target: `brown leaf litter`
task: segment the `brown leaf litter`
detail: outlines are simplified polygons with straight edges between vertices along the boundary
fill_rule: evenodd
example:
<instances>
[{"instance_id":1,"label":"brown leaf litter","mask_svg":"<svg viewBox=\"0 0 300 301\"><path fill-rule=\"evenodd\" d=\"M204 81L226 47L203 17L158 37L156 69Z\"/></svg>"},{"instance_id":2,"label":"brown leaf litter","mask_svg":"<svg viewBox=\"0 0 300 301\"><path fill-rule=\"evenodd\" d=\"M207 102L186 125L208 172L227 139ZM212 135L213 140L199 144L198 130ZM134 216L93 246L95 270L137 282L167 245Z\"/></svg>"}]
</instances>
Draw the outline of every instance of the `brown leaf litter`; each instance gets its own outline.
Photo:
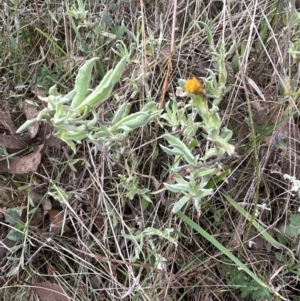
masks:
<instances>
[{"instance_id":1,"label":"brown leaf litter","mask_svg":"<svg viewBox=\"0 0 300 301\"><path fill-rule=\"evenodd\" d=\"M29 105L25 100L23 103L23 110L27 119L27 120L32 119L33 119L37 116L38 112L37 108L35 106ZM31 138L33 138L37 135L39 128L40 123L39 122L35 122L35 123L29 126L28 129L29 134Z\"/></svg>"},{"instance_id":2,"label":"brown leaf litter","mask_svg":"<svg viewBox=\"0 0 300 301\"><path fill-rule=\"evenodd\" d=\"M54 283L48 282L40 282L42 283L31 284L31 288L35 293L39 297L40 301L69 301L69 299L64 291L61 287L60 285Z\"/></svg>"},{"instance_id":3,"label":"brown leaf litter","mask_svg":"<svg viewBox=\"0 0 300 301\"><path fill-rule=\"evenodd\" d=\"M32 172L36 172L41 161L42 153L43 147L44 149L44 144L41 144L36 151L29 154L23 157L4 160L0 161L0 173L7 172L13 174L24 174Z\"/></svg>"}]
</instances>

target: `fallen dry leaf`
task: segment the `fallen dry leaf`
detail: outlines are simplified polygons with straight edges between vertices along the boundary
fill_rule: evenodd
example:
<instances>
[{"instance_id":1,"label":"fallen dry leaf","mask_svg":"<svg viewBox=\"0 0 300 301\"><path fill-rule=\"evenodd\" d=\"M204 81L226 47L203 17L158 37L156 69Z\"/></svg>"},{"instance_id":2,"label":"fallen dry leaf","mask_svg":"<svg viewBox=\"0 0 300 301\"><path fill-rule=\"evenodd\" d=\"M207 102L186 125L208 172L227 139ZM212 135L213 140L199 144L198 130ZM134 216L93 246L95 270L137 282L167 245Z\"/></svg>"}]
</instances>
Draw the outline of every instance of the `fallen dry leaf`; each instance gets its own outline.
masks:
<instances>
[{"instance_id":1,"label":"fallen dry leaf","mask_svg":"<svg viewBox=\"0 0 300 301\"><path fill-rule=\"evenodd\" d=\"M16 245L16 241L10 240L9 238L5 238L0 240L0 261L4 258L6 254L10 249L11 248Z\"/></svg>"},{"instance_id":2,"label":"fallen dry leaf","mask_svg":"<svg viewBox=\"0 0 300 301\"><path fill-rule=\"evenodd\" d=\"M14 136L8 135L0 135L0 147L4 147L9 150L19 150L23 149L27 147L26 143L23 142L19 140Z\"/></svg>"},{"instance_id":3,"label":"fallen dry leaf","mask_svg":"<svg viewBox=\"0 0 300 301\"><path fill-rule=\"evenodd\" d=\"M259 232L253 229L251 229L249 234L247 238L248 238L246 246L247 246L247 248L255 250L267 250L267 252L270 252L272 247L272 245L265 239L261 236Z\"/></svg>"},{"instance_id":4,"label":"fallen dry leaf","mask_svg":"<svg viewBox=\"0 0 300 301\"><path fill-rule=\"evenodd\" d=\"M27 120L33 119L37 116L38 112L37 108L36 107L29 104L25 101L23 103L23 110L26 116ZM40 123L39 122L35 122L35 123L29 126L28 129L29 134L31 138L34 138L38 132Z\"/></svg>"},{"instance_id":5,"label":"fallen dry leaf","mask_svg":"<svg viewBox=\"0 0 300 301\"><path fill-rule=\"evenodd\" d=\"M37 208L33 215L33 217L32 217L30 222L30 226L36 226L36 227L42 224L43 219L43 215L42 210L41 208Z\"/></svg>"},{"instance_id":6,"label":"fallen dry leaf","mask_svg":"<svg viewBox=\"0 0 300 301\"><path fill-rule=\"evenodd\" d=\"M58 210L52 209L48 211L50 223L50 231L60 231L64 223L64 212ZM70 227L66 225L65 224L63 231L65 233L70 233L71 231Z\"/></svg>"},{"instance_id":7,"label":"fallen dry leaf","mask_svg":"<svg viewBox=\"0 0 300 301\"><path fill-rule=\"evenodd\" d=\"M15 134L17 130L17 129L13 122L9 113L7 112L0 112L0 124L2 124L4 128L12 134Z\"/></svg>"},{"instance_id":8,"label":"fallen dry leaf","mask_svg":"<svg viewBox=\"0 0 300 301\"><path fill-rule=\"evenodd\" d=\"M63 224L64 218L64 212L58 210L52 209L48 211L50 223L50 231L55 231L60 230Z\"/></svg>"},{"instance_id":9,"label":"fallen dry leaf","mask_svg":"<svg viewBox=\"0 0 300 301\"><path fill-rule=\"evenodd\" d=\"M30 198L33 203L33 204L38 205L43 196L41 194L37 193L34 191L30 191L29 196Z\"/></svg>"},{"instance_id":10,"label":"fallen dry leaf","mask_svg":"<svg viewBox=\"0 0 300 301\"><path fill-rule=\"evenodd\" d=\"M61 147L64 143L63 141L58 138L53 136L52 131L53 133L53 128L51 125L47 124L42 124L39 131L37 135L38 138L43 139L45 146L48 146L56 148L61 148Z\"/></svg>"},{"instance_id":11,"label":"fallen dry leaf","mask_svg":"<svg viewBox=\"0 0 300 301\"><path fill-rule=\"evenodd\" d=\"M43 207L43 211L46 212L47 212L52 209L52 202L47 198L46 198L43 203L42 205Z\"/></svg>"},{"instance_id":12,"label":"fallen dry leaf","mask_svg":"<svg viewBox=\"0 0 300 301\"><path fill-rule=\"evenodd\" d=\"M83 64L85 62L86 58L82 56L72 56L68 55L61 58L61 61L63 65L65 70L70 70L75 66L79 66Z\"/></svg>"},{"instance_id":13,"label":"fallen dry leaf","mask_svg":"<svg viewBox=\"0 0 300 301\"><path fill-rule=\"evenodd\" d=\"M60 285L49 282L44 282L40 283L32 284L32 285L31 289L37 294L40 300L41 301L69 301L69 299L66 295L62 288L61 289Z\"/></svg>"},{"instance_id":14,"label":"fallen dry leaf","mask_svg":"<svg viewBox=\"0 0 300 301\"><path fill-rule=\"evenodd\" d=\"M244 138L248 137L249 131L248 125L246 121L242 121L244 122L242 123L238 134L238 145L240 146L243 141L244 143Z\"/></svg>"},{"instance_id":15,"label":"fallen dry leaf","mask_svg":"<svg viewBox=\"0 0 300 301\"><path fill-rule=\"evenodd\" d=\"M38 147L38 150L28 155L21 158L11 159L9 161L9 166L6 160L0 161L0 173L3 172L7 172L13 174L25 174L31 172L35 172L37 169L40 163L41 159L41 150L42 150L44 146L43 144Z\"/></svg>"},{"instance_id":16,"label":"fallen dry leaf","mask_svg":"<svg viewBox=\"0 0 300 301\"><path fill-rule=\"evenodd\" d=\"M95 226L99 229L104 225L104 219L102 215L100 213L99 211L95 217L94 222Z\"/></svg>"},{"instance_id":17,"label":"fallen dry leaf","mask_svg":"<svg viewBox=\"0 0 300 301\"><path fill-rule=\"evenodd\" d=\"M259 110L253 113L253 122L260 127L263 127L276 124L282 119L282 104L278 103L274 104L265 103L261 104L260 102L257 101L253 102L252 106ZM246 121L244 121L241 126L239 131L238 138L238 145L241 145L241 142L247 137L250 132L250 129ZM278 136L282 138L286 135L286 126L282 125L280 126L281 130ZM277 131L279 131L279 128L277 128Z\"/></svg>"}]
</instances>

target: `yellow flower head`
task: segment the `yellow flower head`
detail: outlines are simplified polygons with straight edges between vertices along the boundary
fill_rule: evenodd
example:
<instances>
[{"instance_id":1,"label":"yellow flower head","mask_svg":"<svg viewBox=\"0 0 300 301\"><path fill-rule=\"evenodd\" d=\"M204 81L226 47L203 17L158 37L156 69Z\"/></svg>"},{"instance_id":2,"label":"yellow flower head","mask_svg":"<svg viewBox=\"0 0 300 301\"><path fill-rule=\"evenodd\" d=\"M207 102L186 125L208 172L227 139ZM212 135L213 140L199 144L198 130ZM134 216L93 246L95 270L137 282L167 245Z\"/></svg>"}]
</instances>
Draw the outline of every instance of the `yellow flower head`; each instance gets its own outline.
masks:
<instances>
[{"instance_id":1,"label":"yellow flower head","mask_svg":"<svg viewBox=\"0 0 300 301\"><path fill-rule=\"evenodd\" d=\"M198 80L194 75L193 78L186 80L185 86L184 87L186 92L193 94L200 95L205 95L205 90L204 85L200 82L202 81Z\"/></svg>"}]
</instances>

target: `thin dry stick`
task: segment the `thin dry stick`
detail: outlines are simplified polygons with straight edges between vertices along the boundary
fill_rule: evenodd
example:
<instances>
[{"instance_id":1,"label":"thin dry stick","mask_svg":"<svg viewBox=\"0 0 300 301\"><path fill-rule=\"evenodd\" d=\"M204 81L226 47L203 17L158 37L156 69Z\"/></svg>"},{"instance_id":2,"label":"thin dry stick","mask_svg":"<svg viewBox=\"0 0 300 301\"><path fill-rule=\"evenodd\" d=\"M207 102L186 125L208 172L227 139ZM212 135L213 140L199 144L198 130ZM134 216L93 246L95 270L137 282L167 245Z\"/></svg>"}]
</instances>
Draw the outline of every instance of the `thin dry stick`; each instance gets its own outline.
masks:
<instances>
[{"instance_id":1,"label":"thin dry stick","mask_svg":"<svg viewBox=\"0 0 300 301\"><path fill-rule=\"evenodd\" d=\"M174 50L175 46L175 34L176 16L177 4L177 0L175 0L174 3L173 16L172 31L171 42L170 55L168 60L168 64L165 78L164 82L163 87L161 98L159 105L159 109L162 110L164 107L165 100L165 96L169 80L172 62L172 54ZM158 137L159 127L159 121L156 125L155 134L156 138ZM154 152L157 146L157 139L155 139L154 142L153 146L153 150ZM150 170L150 175L152 174L152 170L153 166L151 163ZM150 180L147 185L150 186Z\"/></svg>"},{"instance_id":2,"label":"thin dry stick","mask_svg":"<svg viewBox=\"0 0 300 301\"><path fill-rule=\"evenodd\" d=\"M143 0L140 0L141 11L142 21L142 32L143 46L144 46L143 48L145 64L145 68L146 70L148 65L147 62L147 58L146 41L146 35L145 28L144 11L144 5Z\"/></svg>"},{"instance_id":3,"label":"thin dry stick","mask_svg":"<svg viewBox=\"0 0 300 301\"><path fill-rule=\"evenodd\" d=\"M165 100L165 96L169 80L171 68L172 66L172 55L174 51L175 47L175 35L176 19L177 1L178 0L175 0L174 3L173 15L172 30L171 40L170 55L168 60L168 64L165 78L164 82L163 87L161 98L159 106L159 109L163 109L164 107Z\"/></svg>"},{"instance_id":4,"label":"thin dry stick","mask_svg":"<svg viewBox=\"0 0 300 301\"><path fill-rule=\"evenodd\" d=\"M38 0L34 0L35 7L36 9L37 17L39 25L41 25L41 20L40 13L38 5Z\"/></svg>"},{"instance_id":5,"label":"thin dry stick","mask_svg":"<svg viewBox=\"0 0 300 301\"><path fill-rule=\"evenodd\" d=\"M77 249L75 249L79 252L83 254L93 258L101 262L109 262L116 263L124 265L128 265L136 267L139 267L152 270L157 272L171 276L175 277L175 274L171 273L166 271L152 266L148 264L142 264L125 261L116 259L109 258L91 253L88 253L84 251Z\"/></svg>"}]
</instances>

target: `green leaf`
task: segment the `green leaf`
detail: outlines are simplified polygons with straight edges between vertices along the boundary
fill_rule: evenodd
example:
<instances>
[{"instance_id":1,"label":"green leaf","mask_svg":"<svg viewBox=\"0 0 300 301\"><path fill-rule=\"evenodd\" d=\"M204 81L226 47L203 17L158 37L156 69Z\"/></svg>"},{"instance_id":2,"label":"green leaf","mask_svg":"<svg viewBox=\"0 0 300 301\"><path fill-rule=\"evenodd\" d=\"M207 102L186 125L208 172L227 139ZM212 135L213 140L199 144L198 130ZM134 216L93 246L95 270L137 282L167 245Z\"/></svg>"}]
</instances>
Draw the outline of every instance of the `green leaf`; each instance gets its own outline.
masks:
<instances>
[{"instance_id":1,"label":"green leaf","mask_svg":"<svg viewBox=\"0 0 300 301\"><path fill-rule=\"evenodd\" d=\"M22 209L27 208L25 207L20 207L16 208L8 208L6 211L7 215L5 215L6 219L5 217L6 222L10 224L11 225L15 225L17 223L21 222L21 220L20 213Z\"/></svg>"},{"instance_id":2,"label":"green leaf","mask_svg":"<svg viewBox=\"0 0 300 301\"><path fill-rule=\"evenodd\" d=\"M186 195L179 199L179 201L177 201L174 205L172 209L172 213L176 213L180 210L181 210L183 206L185 206L186 203L190 200L190 196L188 195Z\"/></svg>"},{"instance_id":3,"label":"green leaf","mask_svg":"<svg viewBox=\"0 0 300 301\"><path fill-rule=\"evenodd\" d=\"M58 135L56 136L62 139L62 138L66 140L72 140L76 142L80 142L88 136L88 133L86 132L79 132L73 131L75 132L69 131L68 131L63 133L60 135Z\"/></svg>"},{"instance_id":4,"label":"green leaf","mask_svg":"<svg viewBox=\"0 0 300 301\"><path fill-rule=\"evenodd\" d=\"M75 80L75 87L74 89L76 92L75 96L72 101L71 106L71 107L76 108L79 106L84 99L88 90L89 85L91 77L92 70L94 65L94 62L99 59L97 58L93 58L91 59L86 61L85 63L79 70Z\"/></svg>"},{"instance_id":5,"label":"green leaf","mask_svg":"<svg viewBox=\"0 0 300 301\"><path fill-rule=\"evenodd\" d=\"M292 214L290 218L291 225L295 226L296 227L300 227L300 214Z\"/></svg>"},{"instance_id":6,"label":"green leaf","mask_svg":"<svg viewBox=\"0 0 300 301\"><path fill-rule=\"evenodd\" d=\"M239 59L237 55L234 55L231 61L232 71L233 69L234 74L238 72L239 68Z\"/></svg>"},{"instance_id":7,"label":"green leaf","mask_svg":"<svg viewBox=\"0 0 300 301\"><path fill-rule=\"evenodd\" d=\"M54 100L58 98L55 98L60 96L57 90L57 86L55 85L53 86L51 86L49 90L49 96L53 96L53 98Z\"/></svg>"},{"instance_id":8,"label":"green leaf","mask_svg":"<svg viewBox=\"0 0 300 301\"><path fill-rule=\"evenodd\" d=\"M108 71L100 83L94 91L77 106L77 110L80 112L84 111L84 109L88 106L92 108L99 105L109 98L111 95L114 85L118 82L125 67L126 63L128 59L127 57L123 57L113 70Z\"/></svg>"},{"instance_id":9,"label":"green leaf","mask_svg":"<svg viewBox=\"0 0 300 301\"><path fill-rule=\"evenodd\" d=\"M129 114L130 106L129 104L125 102L125 103L122 104L118 109L114 116L113 120L111 121L112 125L116 124L118 122L123 118Z\"/></svg>"},{"instance_id":10,"label":"green leaf","mask_svg":"<svg viewBox=\"0 0 300 301\"><path fill-rule=\"evenodd\" d=\"M33 120L27 120L24 124L20 126L16 133L20 133L27 129L28 127L37 122L39 121L35 119L31 119Z\"/></svg>"},{"instance_id":11,"label":"green leaf","mask_svg":"<svg viewBox=\"0 0 300 301\"><path fill-rule=\"evenodd\" d=\"M19 273L20 267L20 265L17 266L11 270L10 271L7 275L7 277L10 277L15 275Z\"/></svg>"},{"instance_id":12,"label":"green leaf","mask_svg":"<svg viewBox=\"0 0 300 301\"><path fill-rule=\"evenodd\" d=\"M142 233L144 235L150 237L154 235L156 235L169 241L170 242L175 244L176 246L177 244L176 240L172 237L171 238L171 233L175 232L174 231L174 229L170 228L166 228L162 231L158 229L151 227L147 227L149 228L145 228Z\"/></svg>"},{"instance_id":13,"label":"green leaf","mask_svg":"<svg viewBox=\"0 0 300 301\"><path fill-rule=\"evenodd\" d=\"M216 51L215 44L214 45L214 40L211 29L212 27L212 21L208 21L207 23L201 22L200 22L205 28L208 41L210 46L210 50L214 52Z\"/></svg>"},{"instance_id":14,"label":"green leaf","mask_svg":"<svg viewBox=\"0 0 300 301\"><path fill-rule=\"evenodd\" d=\"M212 188L214 187L231 173L231 171L232 170L228 169L226 170L214 178L210 180L209 181L207 185L206 184L205 188Z\"/></svg>"},{"instance_id":15,"label":"green leaf","mask_svg":"<svg viewBox=\"0 0 300 301\"><path fill-rule=\"evenodd\" d=\"M157 111L157 104L153 101L148 102L144 107L142 107L140 111L142 112ZM160 112L159 110L158 112Z\"/></svg>"},{"instance_id":16,"label":"green leaf","mask_svg":"<svg viewBox=\"0 0 300 301\"><path fill-rule=\"evenodd\" d=\"M57 103L56 106L56 111L53 118L53 122L54 124L62 122L65 122L66 120L65 111L63 109L63 104L61 103Z\"/></svg>"},{"instance_id":17,"label":"green leaf","mask_svg":"<svg viewBox=\"0 0 300 301\"><path fill-rule=\"evenodd\" d=\"M295 226L291 224L287 225L284 225L280 227L280 229L282 232L284 234L294 238L295 237L297 237L300 233L300 226Z\"/></svg>"},{"instance_id":18,"label":"green leaf","mask_svg":"<svg viewBox=\"0 0 300 301\"><path fill-rule=\"evenodd\" d=\"M136 112L125 117L118 122L109 129L113 132L116 131L120 129L127 129L125 128L133 129L138 128L143 126L148 122L149 118L149 114L142 112Z\"/></svg>"},{"instance_id":19,"label":"green leaf","mask_svg":"<svg viewBox=\"0 0 300 301\"><path fill-rule=\"evenodd\" d=\"M166 134L162 135L162 138L165 138L169 143L173 150L177 152L177 154L183 156L183 157L188 163L192 165L196 165L197 161L197 157L196 159L191 152L185 144L179 139L169 134Z\"/></svg>"},{"instance_id":20,"label":"green leaf","mask_svg":"<svg viewBox=\"0 0 300 301\"><path fill-rule=\"evenodd\" d=\"M116 36L116 40L117 40L121 39L122 35L123 35L127 28L123 25L119 26L116 26L111 29L111 33L115 35Z\"/></svg>"},{"instance_id":21,"label":"green leaf","mask_svg":"<svg viewBox=\"0 0 300 301\"><path fill-rule=\"evenodd\" d=\"M101 127L97 129L97 131L93 134L93 138L95 139L99 139L109 137L113 135L111 133L105 125L101 125Z\"/></svg>"},{"instance_id":22,"label":"green leaf","mask_svg":"<svg viewBox=\"0 0 300 301\"><path fill-rule=\"evenodd\" d=\"M297 237L300 233L300 227L296 227L292 225L289 225L286 230L288 231L285 233L293 237Z\"/></svg>"},{"instance_id":23,"label":"green leaf","mask_svg":"<svg viewBox=\"0 0 300 301\"><path fill-rule=\"evenodd\" d=\"M24 235L23 231L24 229L24 225L20 223L17 223L14 228L11 229L7 235L7 238L14 241L21 241L23 239Z\"/></svg>"},{"instance_id":24,"label":"green leaf","mask_svg":"<svg viewBox=\"0 0 300 301\"><path fill-rule=\"evenodd\" d=\"M160 146L163 150L164 152L170 155L174 155L174 156L178 155L182 155L182 153L175 149L170 149L160 144ZM182 168L181 166L180 169Z\"/></svg>"},{"instance_id":25,"label":"green leaf","mask_svg":"<svg viewBox=\"0 0 300 301\"><path fill-rule=\"evenodd\" d=\"M215 168L209 168L204 167L197 169L193 171L189 177L189 178L196 179L200 177L211 176L206 179L208 181L210 177L216 174L219 170L220 169ZM201 181L202 183L204 182L202 181Z\"/></svg>"},{"instance_id":26,"label":"green leaf","mask_svg":"<svg viewBox=\"0 0 300 301\"><path fill-rule=\"evenodd\" d=\"M92 113L93 117L92 119L87 121L86 124L86 130L90 131L96 124L98 121L98 116L97 114L93 109Z\"/></svg>"},{"instance_id":27,"label":"green leaf","mask_svg":"<svg viewBox=\"0 0 300 301\"><path fill-rule=\"evenodd\" d=\"M254 289L251 296L252 298L252 300L258 300L259 298L263 298L263 300L271 300L273 298L271 294L270 295L270 291L265 288L257 287L259 288Z\"/></svg>"},{"instance_id":28,"label":"green leaf","mask_svg":"<svg viewBox=\"0 0 300 301\"><path fill-rule=\"evenodd\" d=\"M198 189L196 193L196 197L194 199L195 202L194 203L198 206L199 201L205 197L213 194L213 189L209 189L201 188L203 189Z\"/></svg>"},{"instance_id":29,"label":"green leaf","mask_svg":"<svg viewBox=\"0 0 300 301\"><path fill-rule=\"evenodd\" d=\"M71 139L71 140L79 142L86 138L88 135L88 129L86 124L82 124L78 126L70 124L61 124L56 126L56 130L54 133L55 136L61 139ZM93 120L88 121L91 122L93 122Z\"/></svg>"},{"instance_id":30,"label":"green leaf","mask_svg":"<svg viewBox=\"0 0 300 301\"><path fill-rule=\"evenodd\" d=\"M74 89L72 90L67 94L63 97L61 99L62 103L68 102L72 100L75 96L76 94L76 90Z\"/></svg>"},{"instance_id":31,"label":"green leaf","mask_svg":"<svg viewBox=\"0 0 300 301\"><path fill-rule=\"evenodd\" d=\"M190 187L189 187L188 183L186 184L180 183L172 184L164 183L164 186L169 190L173 192L178 193L188 191Z\"/></svg>"}]
</instances>

